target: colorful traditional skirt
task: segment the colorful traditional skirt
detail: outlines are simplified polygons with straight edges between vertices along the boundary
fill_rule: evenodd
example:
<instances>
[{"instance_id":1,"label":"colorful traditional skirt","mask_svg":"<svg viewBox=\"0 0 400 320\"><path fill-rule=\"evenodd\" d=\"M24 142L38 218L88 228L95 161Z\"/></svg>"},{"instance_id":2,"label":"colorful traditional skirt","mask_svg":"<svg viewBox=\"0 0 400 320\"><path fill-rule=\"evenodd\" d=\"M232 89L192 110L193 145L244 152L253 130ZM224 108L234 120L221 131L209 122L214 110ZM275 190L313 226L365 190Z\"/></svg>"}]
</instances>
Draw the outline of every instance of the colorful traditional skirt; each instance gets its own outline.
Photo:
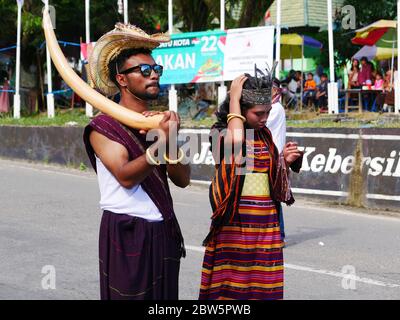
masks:
<instances>
[{"instance_id":1,"label":"colorful traditional skirt","mask_svg":"<svg viewBox=\"0 0 400 320\"><path fill-rule=\"evenodd\" d=\"M240 198L239 213L235 215L231 224L223 226L221 230L206 248L203 265L199 299L238 299L242 300L255 299L266 300L283 299L284 266L279 222L275 204L270 196L268 180L268 173L270 159L266 147L256 141L254 146L258 153L254 153L254 165L252 173L246 174L244 187Z\"/></svg>"},{"instance_id":2,"label":"colorful traditional skirt","mask_svg":"<svg viewBox=\"0 0 400 320\"><path fill-rule=\"evenodd\" d=\"M178 279L181 253L178 241L168 235L164 222L149 222L143 219L122 214L117 214L104 211L101 223L99 249L101 300L178 300Z\"/></svg>"}]
</instances>

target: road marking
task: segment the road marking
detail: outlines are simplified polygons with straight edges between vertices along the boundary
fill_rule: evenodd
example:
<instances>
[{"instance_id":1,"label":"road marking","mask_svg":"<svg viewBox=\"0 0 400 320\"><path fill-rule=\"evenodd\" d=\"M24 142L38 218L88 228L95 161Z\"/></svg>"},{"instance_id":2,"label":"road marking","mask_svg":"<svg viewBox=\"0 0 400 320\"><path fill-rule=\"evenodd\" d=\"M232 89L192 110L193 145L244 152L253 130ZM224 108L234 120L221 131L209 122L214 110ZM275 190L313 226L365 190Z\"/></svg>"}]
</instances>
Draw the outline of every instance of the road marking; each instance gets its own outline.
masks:
<instances>
[{"instance_id":1,"label":"road marking","mask_svg":"<svg viewBox=\"0 0 400 320\"><path fill-rule=\"evenodd\" d=\"M301 271L316 273L340 278L344 278L353 280L367 284L386 287L393 288L400 288L400 284L387 283L377 280L375 280L367 278L361 278L361 277L334 271L328 270L318 269L290 264L285 264L285 268Z\"/></svg>"},{"instance_id":2,"label":"road marking","mask_svg":"<svg viewBox=\"0 0 400 320\"><path fill-rule=\"evenodd\" d=\"M348 192L337 191L329 190L322 190L312 189L296 188L292 188L292 192L295 193L314 194L326 195L342 197L346 197L348 196Z\"/></svg>"},{"instance_id":3,"label":"road marking","mask_svg":"<svg viewBox=\"0 0 400 320\"><path fill-rule=\"evenodd\" d=\"M193 207L193 203L185 203L177 201L174 201L173 204L176 205L189 207Z\"/></svg>"},{"instance_id":4,"label":"road marking","mask_svg":"<svg viewBox=\"0 0 400 320\"><path fill-rule=\"evenodd\" d=\"M194 251L203 253L205 252L205 248L203 247L194 246L190 245L185 245L185 247L186 249Z\"/></svg>"},{"instance_id":5,"label":"road marking","mask_svg":"<svg viewBox=\"0 0 400 320\"><path fill-rule=\"evenodd\" d=\"M291 264L284 263L285 268L300 271L315 273L330 276L349 279L357 281L363 283L371 285L381 286L391 288L400 288L400 284L388 283L363 277L355 276L339 272L329 270L319 269ZM204 253L205 249L204 247L201 247L189 245L185 245L185 249L197 252Z\"/></svg>"},{"instance_id":6,"label":"road marking","mask_svg":"<svg viewBox=\"0 0 400 320\"><path fill-rule=\"evenodd\" d=\"M292 211L297 209L312 210L314 214L318 214L322 212L352 216L363 218L375 219L380 220L391 221L400 223L400 220L398 216L392 216L380 214L376 214L368 212L360 212L336 208L326 208L322 207L317 204L310 204L309 206L302 204L295 204L291 207L286 208L284 205L284 211L288 210L292 210Z\"/></svg>"},{"instance_id":7,"label":"road marking","mask_svg":"<svg viewBox=\"0 0 400 320\"><path fill-rule=\"evenodd\" d=\"M194 184L203 185L209 186L211 183L211 181L207 181L201 180L191 179L191 184L194 183Z\"/></svg>"},{"instance_id":8,"label":"road marking","mask_svg":"<svg viewBox=\"0 0 400 320\"><path fill-rule=\"evenodd\" d=\"M322 190L312 189L296 188L292 188L292 192L294 193L309 194L316 194L333 196L342 197L346 197L350 194L347 192L338 191L330 190ZM400 201L400 196L389 195L375 194L366 194L366 198L370 199L385 200L396 201Z\"/></svg>"},{"instance_id":9,"label":"road marking","mask_svg":"<svg viewBox=\"0 0 400 320\"><path fill-rule=\"evenodd\" d=\"M348 192L329 190L306 189L303 188L292 188L292 192L294 193L307 194L317 194L329 196L342 197L346 197L348 196ZM366 194L366 198L370 199L389 200L396 201L400 201L400 196L383 195L379 194ZM195 180L191 180L191 183L199 185L203 185L208 186L212 183L209 181Z\"/></svg>"},{"instance_id":10,"label":"road marking","mask_svg":"<svg viewBox=\"0 0 400 320\"><path fill-rule=\"evenodd\" d=\"M329 196L342 197L346 197L350 194L348 192L329 190L306 189L304 188L292 188L292 192L294 193L305 194L316 194ZM370 199L387 200L396 201L400 201L400 196L387 195L375 194L366 194L366 198ZM209 186L211 183L211 181L195 180L194 178L191 182L191 183L197 185L202 185Z\"/></svg>"},{"instance_id":11,"label":"road marking","mask_svg":"<svg viewBox=\"0 0 400 320\"><path fill-rule=\"evenodd\" d=\"M96 174L95 176L94 172L92 176L88 176L87 174L83 174L72 172L66 172L56 171L59 170L66 170L63 168L54 168L54 170L50 169L40 168L36 168L32 166L29 166L29 164L20 164L16 165L14 164L10 164L6 163L7 167L17 168L22 169L30 170L38 172L42 172L66 176L83 178L88 179L96 179Z\"/></svg>"}]
</instances>

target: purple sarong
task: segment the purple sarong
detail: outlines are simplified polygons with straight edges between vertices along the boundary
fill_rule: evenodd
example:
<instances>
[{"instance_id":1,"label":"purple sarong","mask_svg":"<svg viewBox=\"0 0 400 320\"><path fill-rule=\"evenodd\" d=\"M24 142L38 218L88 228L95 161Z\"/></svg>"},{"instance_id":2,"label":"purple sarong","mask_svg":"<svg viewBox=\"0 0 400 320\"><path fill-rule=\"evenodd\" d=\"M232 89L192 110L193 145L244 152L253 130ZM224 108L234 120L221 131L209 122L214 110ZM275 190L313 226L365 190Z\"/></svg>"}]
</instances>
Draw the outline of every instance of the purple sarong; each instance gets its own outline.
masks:
<instances>
[{"instance_id":1,"label":"purple sarong","mask_svg":"<svg viewBox=\"0 0 400 320\"><path fill-rule=\"evenodd\" d=\"M141 218L104 211L101 223L99 247L100 275L101 300L178 300L178 280L181 252L178 243L167 234L165 222L149 222Z\"/></svg>"}]
</instances>

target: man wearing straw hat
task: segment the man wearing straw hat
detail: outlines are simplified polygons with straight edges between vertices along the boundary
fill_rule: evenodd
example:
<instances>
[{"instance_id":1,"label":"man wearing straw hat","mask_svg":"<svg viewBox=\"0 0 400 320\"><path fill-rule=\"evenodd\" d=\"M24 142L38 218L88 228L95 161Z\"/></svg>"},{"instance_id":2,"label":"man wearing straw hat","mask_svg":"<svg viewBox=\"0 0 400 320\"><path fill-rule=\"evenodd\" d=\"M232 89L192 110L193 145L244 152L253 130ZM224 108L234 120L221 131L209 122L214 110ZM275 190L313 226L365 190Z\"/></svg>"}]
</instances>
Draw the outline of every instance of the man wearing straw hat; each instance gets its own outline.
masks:
<instances>
[{"instance_id":1,"label":"man wearing straw hat","mask_svg":"<svg viewBox=\"0 0 400 320\"><path fill-rule=\"evenodd\" d=\"M129 128L107 115L101 114L92 120L85 129L84 140L87 152L97 174L101 197L100 203L103 213L100 229L99 250L101 299L134 299L147 300L178 299L178 281L180 258L185 255L183 239L174 211L167 176L179 187L186 187L190 181L190 167L181 163L184 157L183 151L171 146L176 146L176 136L180 121L179 116L173 112L165 112L156 133L158 139L156 143L146 142L145 131ZM169 42L169 37L163 34L149 35L140 29L130 25L117 24L115 29L102 36L97 43L89 60L89 74L96 89L108 97L120 92L121 98L119 103L121 107L150 116L155 112L148 112L148 101L157 98L159 91L159 80L162 74L163 68L155 63L150 52L162 42Z\"/></svg>"}]
</instances>

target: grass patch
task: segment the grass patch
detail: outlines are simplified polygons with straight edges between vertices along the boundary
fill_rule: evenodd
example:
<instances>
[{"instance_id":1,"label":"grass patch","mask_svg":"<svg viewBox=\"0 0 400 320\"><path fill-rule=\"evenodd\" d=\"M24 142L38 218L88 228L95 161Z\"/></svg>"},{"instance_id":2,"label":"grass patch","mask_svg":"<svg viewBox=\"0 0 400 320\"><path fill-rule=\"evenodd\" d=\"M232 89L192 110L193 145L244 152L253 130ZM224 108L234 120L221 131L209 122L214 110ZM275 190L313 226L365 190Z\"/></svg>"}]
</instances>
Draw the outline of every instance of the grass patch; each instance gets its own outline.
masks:
<instances>
[{"instance_id":1,"label":"grass patch","mask_svg":"<svg viewBox=\"0 0 400 320\"><path fill-rule=\"evenodd\" d=\"M382 114L372 112L354 113L334 115L320 114L313 112L294 113L289 111L287 114L287 126L298 128L391 128L400 128L400 116L386 113ZM78 126L82 127L87 125L90 120L85 114L85 108L78 109L70 110L57 109L54 118L47 118L47 112L29 116L24 116L19 119L15 119L9 114L0 114L0 125L27 126ZM210 128L216 120L214 115L198 121L186 118L182 118L181 128Z\"/></svg>"},{"instance_id":2,"label":"grass patch","mask_svg":"<svg viewBox=\"0 0 400 320\"><path fill-rule=\"evenodd\" d=\"M79 126L83 126L87 125L90 119L85 115L85 109L64 110L56 110L54 118L48 118L47 113L41 113L29 116L23 116L19 119L12 118L12 115L0 115L0 125L27 126L70 126L74 125Z\"/></svg>"},{"instance_id":3,"label":"grass patch","mask_svg":"<svg viewBox=\"0 0 400 320\"><path fill-rule=\"evenodd\" d=\"M295 113L287 112L287 127L306 128L400 128L400 116L392 113L378 113L372 112L354 113L331 115L314 113L316 112Z\"/></svg>"},{"instance_id":4,"label":"grass patch","mask_svg":"<svg viewBox=\"0 0 400 320\"><path fill-rule=\"evenodd\" d=\"M87 169L87 166L83 163L81 162L79 166L79 170L84 171L88 170Z\"/></svg>"},{"instance_id":5,"label":"grass patch","mask_svg":"<svg viewBox=\"0 0 400 320\"><path fill-rule=\"evenodd\" d=\"M186 128L210 128L216 121L216 119L212 117L207 117L207 118L200 120L182 119L181 120L181 127Z\"/></svg>"}]
</instances>

